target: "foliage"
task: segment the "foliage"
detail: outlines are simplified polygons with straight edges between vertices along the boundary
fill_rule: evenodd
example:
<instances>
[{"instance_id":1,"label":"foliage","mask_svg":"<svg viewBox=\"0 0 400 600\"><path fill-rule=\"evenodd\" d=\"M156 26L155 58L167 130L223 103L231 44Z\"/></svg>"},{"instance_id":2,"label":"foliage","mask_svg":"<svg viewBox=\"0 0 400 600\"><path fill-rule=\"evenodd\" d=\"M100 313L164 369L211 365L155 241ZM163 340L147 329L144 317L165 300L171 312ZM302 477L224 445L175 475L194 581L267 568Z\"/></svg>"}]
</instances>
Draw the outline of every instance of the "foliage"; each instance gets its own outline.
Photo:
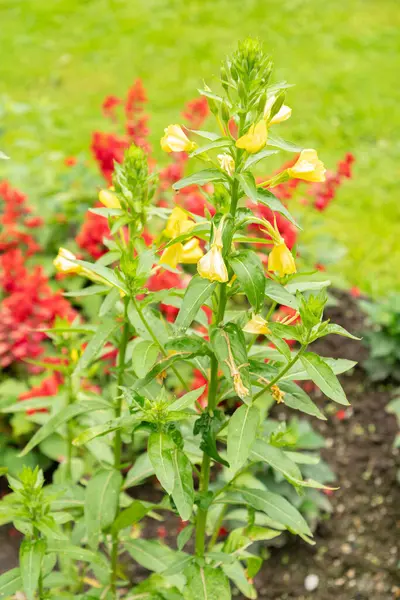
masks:
<instances>
[{"instance_id":1,"label":"foliage","mask_svg":"<svg viewBox=\"0 0 400 600\"><path fill-rule=\"evenodd\" d=\"M361 304L368 317L369 324L372 328L365 333L365 339L370 351L370 357L363 363L369 377L372 381L383 381L390 378L396 381L400 381L400 296L397 294L389 294L388 297L379 302L370 302L362 301Z\"/></svg>"},{"instance_id":2,"label":"foliage","mask_svg":"<svg viewBox=\"0 0 400 600\"><path fill-rule=\"evenodd\" d=\"M311 527L300 511L300 499L319 502L306 491L324 490L332 474L312 469L322 440L290 415L291 409L326 420L322 406L317 406L298 382L311 380L329 399L342 405L349 405L337 375L353 367L354 362L320 356L309 348L314 341L329 334L353 336L323 317L329 282L299 271L296 256L285 241L276 213L296 228L296 220L279 197L280 187L297 180L325 184L325 168L314 150L302 148L275 135L292 110L285 104L287 82L271 83L272 63L257 40L245 39L220 68L221 89L213 91L205 84L200 99L189 107L191 120L199 118L197 127L168 126L160 144L174 159L171 166L160 173L148 159L141 102L126 101L127 128L124 140L102 136L96 154L106 179L114 186L99 193L100 204L88 212L108 225L99 248L89 244L93 261L84 260L62 246L53 262L60 275L75 282L67 296L90 300L81 314L57 316L51 326L42 327L52 342L52 358L35 365L52 369L56 382L52 395L33 396L4 406L4 413L30 412L26 419L39 425L21 452L22 457L37 448L60 462L51 484L44 486L40 469L25 469L18 478L8 475L12 493L0 503L3 522L11 522L24 534L20 555L20 567L0 577L0 593L7 596L22 589L28 599L52 597L112 599L134 597L170 600L231 599L231 581L248 599L257 597L252 579L263 563L257 546L288 532L313 544ZM177 551L161 541L139 537L136 531L150 519L161 520L166 513L178 516L186 525L177 538ZM256 180L252 168L279 149L297 154L284 168L261 182ZM165 493L161 501L135 499L134 487L155 474ZM119 560L124 551L153 575L137 586L130 582ZM268 409L277 402L288 413L288 424L267 418ZM201 129L208 103L219 133ZM234 524L225 540L219 536L226 519ZM166 192L170 184L177 193L172 209ZM120 101L107 99L106 110L114 110ZM194 167L185 178L183 168L189 159ZM116 165L110 173L110 149Z\"/></svg>"}]
</instances>

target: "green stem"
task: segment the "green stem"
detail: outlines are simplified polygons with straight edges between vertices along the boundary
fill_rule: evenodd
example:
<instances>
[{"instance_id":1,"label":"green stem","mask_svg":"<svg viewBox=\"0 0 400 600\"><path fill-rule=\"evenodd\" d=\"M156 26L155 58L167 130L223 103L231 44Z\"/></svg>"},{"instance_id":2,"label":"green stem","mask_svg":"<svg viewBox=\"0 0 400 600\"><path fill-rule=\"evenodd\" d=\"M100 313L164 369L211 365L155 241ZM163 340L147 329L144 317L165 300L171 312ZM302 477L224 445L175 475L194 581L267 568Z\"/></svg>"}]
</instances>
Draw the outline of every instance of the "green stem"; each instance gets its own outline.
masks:
<instances>
[{"instance_id":1,"label":"green stem","mask_svg":"<svg viewBox=\"0 0 400 600\"><path fill-rule=\"evenodd\" d=\"M73 424L72 420L67 423L67 450L66 473L66 477L67 481L72 482L72 463L73 443L72 445L73 437ZM75 399L73 391L72 377L70 373L68 380L68 405L74 403Z\"/></svg>"},{"instance_id":2,"label":"green stem","mask_svg":"<svg viewBox=\"0 0 400 600\"><path fill-rule=\"evenodd\" d=\"M303 345L291 361L289 361L283 369L277 374L275 378L274 378L254 396L253 400L255 400L259 397L265 392L272 388L272 386L276 384L292 367L299 359L306 349L308 345Z\"/></svg>"},{"instance_id":3,"label":"green stem","mask_svg":"<svg viewBox=\"0 0 400 600\"><path fill-rule=\"evenodd\" d=\"M125 300L124 321L122 335L119 348L117 387L117 395L115 409L115 418L120 418L122 410L122 397L120 387L123 385L125 360L126 356L126 350L129 338L129 326L127 314L129 301L127 297ZM119 545L118 532L112 534L111 565L111 589L112 597L116 599L117 595L116 587L118 559L118 547ZM114 469L120 469L122 446L121 432L119 429L115 432L114 443Z\"/></svg>"},{"instance_id":4,"label":"green stem","mask_svg":"<svg viewBox=\"0 0 400 600\"><path fill-rule=\"evenodd\" d=\"M163 355L167 357L167 353L164 347L159 340L147 321L140 306L134 297L132 297L132 302L138 314L141 321L151 337L153 341L158 347ZM190 391L190 386L182 377L175 367L172 364L171 369L179 380L183 386L186 390Z\"/></svg>"},{"instance_id":5,"label":"green stem","mask_svg":"<svg viewBox=\"0 0 400 600\"><path fill-rule=\"evenodd\" d=\"M219 531L222 525L228 506L226 504L222 506L222 507L219 515L214 527L213 533L211 537L210 541L208 545L208 550L211 551L218 539Z\"/></svg>"}]
</instances>

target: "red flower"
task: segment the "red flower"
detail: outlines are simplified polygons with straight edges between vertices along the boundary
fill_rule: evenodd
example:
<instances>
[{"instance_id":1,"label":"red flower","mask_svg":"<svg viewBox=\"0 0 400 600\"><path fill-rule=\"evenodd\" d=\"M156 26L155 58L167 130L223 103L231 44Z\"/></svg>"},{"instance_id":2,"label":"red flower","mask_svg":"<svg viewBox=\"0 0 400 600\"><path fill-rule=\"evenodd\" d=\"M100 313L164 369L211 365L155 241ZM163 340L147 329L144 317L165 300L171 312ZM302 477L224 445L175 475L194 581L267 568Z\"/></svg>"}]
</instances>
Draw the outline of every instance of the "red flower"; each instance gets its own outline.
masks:
<instances>
[{"instance_id":1,"label":"red flower","mask_svg":"<svg viewBox=\"0 0 400 600\"><path fill-rule=\"evenodd\" d=\"M106 248L103 242L104 239L109 237L110 233L107 220L100 216L87 211L84 221L76 238L76 241L80 248L85 250L96 260L106 252Z\"/></svg>"},{"instance_id":2,"label":"red flower","mask_svg":"<svg viewBox=\"0 0 400 600\"><path fill-rule=\"evenodd\" d=\"M187 103L182 115L189 123L190 128L199 129L202 125L209 114L209 110L207 98L203 96Z\"/></svg>"},{"instance_id":3,"label":"red flower","mask_svg":"<svg viewBox=\"0 0 400 600\"><path fill-rule=\"evenodd\" d=\"M70 167L72 167L76 165L77 163L77 158L73 156L72 156L64 158L64 162L65 166Z\"/></svg>"},{"instance_id":4,"label":"red flower","mask_svg":"<svg viewBox=\"0 0 400 600\"><path fill-rule=\"evenodd\" d=\"M122 102L122 100L116 96L110 95L105 98L102 105L102 110L104 115L112 120L115 120L116 118L115 110L117 106L119 106Z\"/></svg>"}]
</instances>

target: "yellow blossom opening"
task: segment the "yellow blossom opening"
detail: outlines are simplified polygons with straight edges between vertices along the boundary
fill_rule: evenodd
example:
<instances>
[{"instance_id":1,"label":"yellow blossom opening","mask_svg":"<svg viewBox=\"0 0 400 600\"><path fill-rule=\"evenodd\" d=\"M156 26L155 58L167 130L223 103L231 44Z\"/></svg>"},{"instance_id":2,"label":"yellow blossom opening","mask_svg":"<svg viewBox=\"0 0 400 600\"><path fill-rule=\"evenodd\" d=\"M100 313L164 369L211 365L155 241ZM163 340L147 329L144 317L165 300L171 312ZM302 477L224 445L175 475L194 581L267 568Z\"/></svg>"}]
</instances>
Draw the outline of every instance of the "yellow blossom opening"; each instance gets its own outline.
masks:
<instances>
[{"instance_id":1,"label":"yellow blossom opening","mask_svg":"<svg viewBox=\"0 0 400 600\"><path fill-rule=\"evenodd\" d=\"M270 120L269 116L272 108L276 100L276 96L274 95L267 99L264 111L264 117L267 121L269 125L278 124L289 119L292 113L292 109L286 105L282 105L278 112Z\"/></svg>"},{"instance_id":2,"label":"yellow blossom opening","mask_svg":"<svg viewBox=\"0 0 400 600\"><path fill-rule=\"evenodd\" d=\"M172 152L189 152L193 150L196 146L195 142L190 141L179 124L173 124L175 125L170 125L164 130L166 134L162 137L160 142L162 150L169 153Z\"/></svg>"},{"instance_id":3,"label":"yellow blossom opening","mask_svg":"<svg viewBox=\"0 0 400 600\"><path fill-rule=\"evenodd\" d=\"M277 272L281 278L282 276L289 274L293 274L297 272L295 261L292 254L284 242L282 238L282 242L274 245L268 257L268 271Z\"/></svg>"},{"instance_id":4,"label":"yellow blossom opening","mask_svg":"<svg viewBox=\"0 0 400 600\"><path fill-rule=\"evenodd\" d=\"M64 274L79 274L83 272L83 267L73 262L76 260L76 256L68 250L60 246L57 257L54 259L53 263L57 271Z\"/></svg>"},{"instance_id":5,"label":"yellow blossom opening","mask_svg":"<svg viewBox=\"0 0 400 600\"><path fill-rule=\"evenodd\" d=\"M290 177L312 182L325 182L325 174L326 170L322 161L318 159L317 152L313 149L306 149L301 151L300 155L296 163L292 167L287 169L287 172Z\"/></svg>"},{"instance_id":6,"label":"yellow blossom opening","mask_svg":"<svg viewBox=\"0 0 400 600\"><path fill-rule=\"evenodd\" d=\"M266 144L268 135L266 121L263 119L256 124L252 124L248 132L244 135L239 138L236 142L236 147L246 150L250 154L256 153L262 149Z\"/></svg>"},{"instance_id":7,"label":"yellow blossom opening","mask_svg":"<svg viewBox=\"0 0 400 600\"><path fill-rule=\"evenodd\" d=\"M270 329L269 329L267 321L260 315L254 315L251 319L245 326L243 329L244 332L257 335L267 335L271 333Z\"/></svg>"}]
</instances>

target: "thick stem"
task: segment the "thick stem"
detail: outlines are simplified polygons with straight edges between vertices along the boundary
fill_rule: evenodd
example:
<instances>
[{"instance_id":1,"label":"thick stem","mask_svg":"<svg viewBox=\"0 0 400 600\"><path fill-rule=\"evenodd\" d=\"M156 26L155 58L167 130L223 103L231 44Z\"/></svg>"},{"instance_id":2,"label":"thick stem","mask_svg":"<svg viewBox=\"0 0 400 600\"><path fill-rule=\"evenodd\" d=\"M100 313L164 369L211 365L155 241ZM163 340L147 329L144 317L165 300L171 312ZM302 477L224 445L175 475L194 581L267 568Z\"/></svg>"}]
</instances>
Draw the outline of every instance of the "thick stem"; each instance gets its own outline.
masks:
<instances>
[{"instance_id":1,"label":"thick stem","mask_svg":"<svg viewBox=\"0 0 400 600\"><path fill-rule=\"evenodd\" d=\"M135 308L138 314L140 319L154 342L158 347L163 355L167 357L167 353L164 347L159 340L147 321L140 306L134 297L132 297L132 301ZM183 386L186 390L190 391L190 386L182 377L175 367L172 364L171 369L179 380Z\"/></svg>"},{"instance_id":2,"label":"thick stem","mask_svg":"<svg viewBox=\"0 0 400 600\"><path fill-rule=\"evenodd\" d=\"M125 304L123 330L119 348L117 387L117 395L115 407L115 418L120 418L122 410L122 397L120 387L123 385L126 350L129 338L129 326L127 314L129 299L125 298ZM118 547L119 545L118 532L112 534L111 565L111 589L112 597L116 599L117 595L116 587L118 559ZM118 428L115 434L114 441L114 469L120 469L122 445L121 432Z\"/></svg>"}]
</instances>

